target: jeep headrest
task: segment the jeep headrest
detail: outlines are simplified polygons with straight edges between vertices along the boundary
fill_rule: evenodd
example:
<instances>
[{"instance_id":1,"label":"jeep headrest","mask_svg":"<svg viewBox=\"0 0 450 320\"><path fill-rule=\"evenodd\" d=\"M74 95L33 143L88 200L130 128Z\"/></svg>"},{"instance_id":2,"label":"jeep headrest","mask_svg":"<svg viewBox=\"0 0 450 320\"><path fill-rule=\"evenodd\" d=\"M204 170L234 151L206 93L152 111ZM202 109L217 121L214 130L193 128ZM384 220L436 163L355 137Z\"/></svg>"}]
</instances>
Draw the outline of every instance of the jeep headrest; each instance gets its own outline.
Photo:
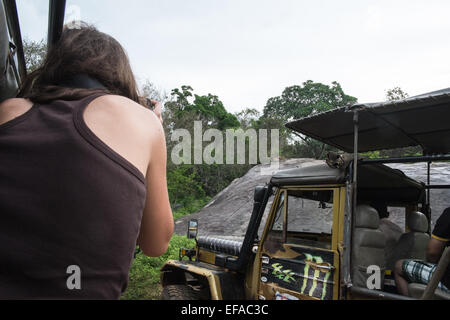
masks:
<instances>
[{"instance_id":1,"label":"jeep headrest","mask_svg":"<svg viewBox=\"0 0 450 320\"><path fill-rule=\"evenodd\" d=\"M380 223L380 219L377 211L372 207L368 205L358 205L356 209L355 226L357 228L363 228L376 229L378 228Z\"/></svg>"},{"instance_id":2,"label":"jeep headrest","mask_svg":"<svg viewBox=\"0 0 450 320\"><path fill-rule=\"evenodd\" d=\"M428 231L428 220L424 214L418 211L414 211L416 212L411 212L407 215L406 222L407 225L411 232L420 232L424 233Z\"/></svg>"}]
</instances>

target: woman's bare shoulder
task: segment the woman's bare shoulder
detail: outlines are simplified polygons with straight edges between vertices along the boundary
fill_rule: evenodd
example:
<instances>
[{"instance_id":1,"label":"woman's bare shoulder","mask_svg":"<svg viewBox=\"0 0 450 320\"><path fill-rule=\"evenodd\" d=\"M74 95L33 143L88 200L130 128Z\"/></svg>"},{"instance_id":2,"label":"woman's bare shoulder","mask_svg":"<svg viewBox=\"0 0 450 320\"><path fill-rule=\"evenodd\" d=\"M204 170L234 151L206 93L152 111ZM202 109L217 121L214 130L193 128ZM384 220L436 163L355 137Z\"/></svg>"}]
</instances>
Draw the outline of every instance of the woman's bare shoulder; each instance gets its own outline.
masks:
<instances>
[{"instance_id":1,"label":"woman's bare shoulder","mask_svg":"<svg viewBox=\"0 0 450 320\"><path fill-rule=\"evenodd\" d=\"M19 98L12 98L4 101L0 103L0 125L7 122L23 114L33 107L33 103L27 99Z\"/></svg>"},{"instance_id":2,"label":"woman's bare shoulder","mask_svg":"<svg viewBox=\"0 0 450 320\"><path fill-rule=\"evenodd\" d=\"M95 109L101 112L108 112L112 117L116 117L119 122L128 122L134 126L137 126L138 128L151 130L152 129L159 129L160 123L155 114L149 109L141 105L126 97L115 95L105 95L94 100L95 105Z\"/></svg>"},{"instance_id":3,"label":"woman's bare shoulder","mask_svg":"<svg viewBox=\"0 0 450 320\"><path fill-rule=\"evenodd\" d=\"M106 95L95 99L88 105L84 113L84 119L89 128L105 143L115 151L134 165L145 175L153 153L157 140L164 140L164 133L161 123L154 113L150 110L127 98L120 96Z\"/></svg>"},{"instance_id":4,"label":"woman's bare shoulder","mask_svg":"<svg viewBox=\"0 0 450 320\"><path fill-rule=\"evenodd\" d=\"M33 104L32 102L26 99L22 98L12 98L4 100L0 104L0 108L3 110L15 108L31 108Z\"/></svg>"}]
</instances>

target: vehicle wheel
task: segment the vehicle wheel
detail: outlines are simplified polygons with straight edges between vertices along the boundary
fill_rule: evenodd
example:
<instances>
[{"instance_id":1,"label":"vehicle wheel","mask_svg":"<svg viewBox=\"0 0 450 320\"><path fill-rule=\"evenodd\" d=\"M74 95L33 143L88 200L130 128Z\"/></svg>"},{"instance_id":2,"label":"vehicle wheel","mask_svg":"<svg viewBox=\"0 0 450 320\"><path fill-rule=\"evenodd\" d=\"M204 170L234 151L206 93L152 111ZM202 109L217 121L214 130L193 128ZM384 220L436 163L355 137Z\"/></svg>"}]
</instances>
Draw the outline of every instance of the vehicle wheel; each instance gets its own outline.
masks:
<instances>
[{"instance_id":1,"label":"vehicle wheel","mask_svg":"<svg viewBox=\"0 0 450 320\"><path fill-rule=\"evenodd\" d=\"M183 285L168 285L163 288L161 296L162 300L201 300L205 297L204 296L201 291L197 291L190 287L191 286Z\"/></svg>"}]
</instances>

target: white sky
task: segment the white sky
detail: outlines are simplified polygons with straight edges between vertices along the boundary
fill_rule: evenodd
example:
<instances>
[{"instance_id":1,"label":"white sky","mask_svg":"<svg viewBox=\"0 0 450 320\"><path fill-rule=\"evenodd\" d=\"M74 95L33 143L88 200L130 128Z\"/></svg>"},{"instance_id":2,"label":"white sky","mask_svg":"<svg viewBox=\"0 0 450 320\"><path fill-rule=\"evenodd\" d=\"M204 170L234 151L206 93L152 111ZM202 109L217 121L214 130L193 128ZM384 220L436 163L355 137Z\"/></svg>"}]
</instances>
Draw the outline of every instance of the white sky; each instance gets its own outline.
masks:
<instances>
[{"instance_id":1,"label":"white sky","mask_svg":"<svg viewBox=\"0 0 450 320\"><path fill-rule=\"evenodd\" d=\"M339 82L347 94L357 97L359 102L373 102L385 100L385 91L398 85L411 96L444 88L450 87L450 1L424 0L420 1L318 0L312 1L290 0L127 0L67 0L66 18L77 18L95 25L99 30L115 37L127 51L135 73L140 81L148 79L161 89L168 91L185 84L192 86L197 94L217 94L229 112L236 112L248 107L262 110L268 98L280 95L285 87L309 80L329 84L333 81ZM23 36L35 40L46 38L47 26L48 0L17 0Z\"/></svg>"}]
</instances>

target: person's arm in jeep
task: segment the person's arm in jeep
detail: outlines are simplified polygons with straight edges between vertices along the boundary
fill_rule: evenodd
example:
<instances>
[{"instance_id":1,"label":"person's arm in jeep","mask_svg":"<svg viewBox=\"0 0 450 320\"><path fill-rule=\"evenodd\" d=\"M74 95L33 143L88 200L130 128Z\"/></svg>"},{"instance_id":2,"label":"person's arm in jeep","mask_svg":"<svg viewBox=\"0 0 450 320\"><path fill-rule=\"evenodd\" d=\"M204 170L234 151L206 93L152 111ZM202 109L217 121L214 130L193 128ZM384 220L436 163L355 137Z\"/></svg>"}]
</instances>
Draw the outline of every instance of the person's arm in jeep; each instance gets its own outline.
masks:
<instances>
[{"instance_id":1,"label":"person's arm in jeep","mask_svg":"<svg viewBox=\"0 0 450 320\"><path fill-rule=\"evenodd\" d=\"M434 238L431 238L428 243L426 251L426 260L429 262L436 264L438 263L443 251L445 247L445 242Z\"/></svg>"},{"instance_id":2,"label":"person's arm in jeep","mask_svg":"<svg viewBox=\"0 0 450 320\"><path fill-rule=\"evenodd\" d=\"M146 176L147 190L146 204L144 209L140 232L138 239L138 244L145 255L150 256L159 256L167 250L169 242L173 232L174 225L172 212L170 207L166 177L166 145L163 128L161 124L161 105L156 103L154 112L156 116L150 125L156 128L153 132L151 139L151 154Z\"/></svg>"},{"instance_id":3,"label":"person's arm in jeep","mask_svg":"<svg viewBox=\"0 0 450 320\"><path fill-rule=\"evenodd\" d=\"M450 208L446 208L437 220L434 228L432 234L431 238L428 243L426 253L426 257L427 261L437 264L439 261L446 245L450 240Z\"/></svg>"}]
</instances>

